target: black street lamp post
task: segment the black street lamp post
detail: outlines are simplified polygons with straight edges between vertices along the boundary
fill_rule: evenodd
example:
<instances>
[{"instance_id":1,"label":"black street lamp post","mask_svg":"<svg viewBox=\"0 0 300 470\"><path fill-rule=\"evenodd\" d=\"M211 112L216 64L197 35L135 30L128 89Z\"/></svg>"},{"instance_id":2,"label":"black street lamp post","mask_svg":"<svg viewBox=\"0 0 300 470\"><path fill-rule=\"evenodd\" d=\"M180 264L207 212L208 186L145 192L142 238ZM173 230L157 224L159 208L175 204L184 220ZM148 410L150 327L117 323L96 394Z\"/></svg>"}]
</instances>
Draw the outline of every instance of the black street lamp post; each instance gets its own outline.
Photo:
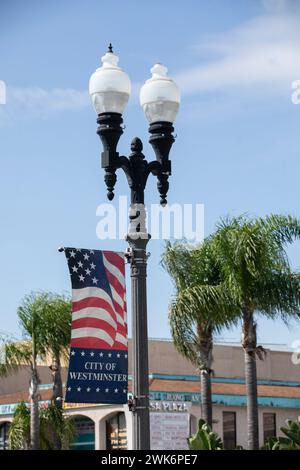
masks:
<instances>
[{"instance_id":1,"label":"black street lamp post","mask_svg":"<svg viewBox=\"0 0 300 470\"><path fill-rule=\"evenodd\" d=\"M167 75L167 70L162 64L157 64L151 69L153 77L145 83L141 90L140 101L150 125L149 129L150 137L149 141L154 149L156 160L148 162L142 152L143 148L142 141L137 137L132 140L130 157L118 155L117 148L118 142L123 132L122 123L122 115L130 94L130 82L126 73L118 67L118 57L114 54L110 45L109 50L102 59L103 64L90 78L90 94L98 116L97 120L98 126L97 132L103 144L102 167L105 171L105 179L108 200L112 200L114 196L114 189L117 179L116 171L120 168L124 171L131 191L130 226L127 238L130 248L128 255L131 265L132 329L133 363L133 399L131 407L133 414L133 447L137 450L150 450L149 393L147 310L146 284L147 256L146 247L151 235L147 234L144 200L144 193L148 177L151 174L157 177L161 204L165 206L169 185L168 178L171 173L171 163L169 159L169 153L174 141L173 125L179 105L180 97L177 86Z\"/></svg>"}]
</instances>

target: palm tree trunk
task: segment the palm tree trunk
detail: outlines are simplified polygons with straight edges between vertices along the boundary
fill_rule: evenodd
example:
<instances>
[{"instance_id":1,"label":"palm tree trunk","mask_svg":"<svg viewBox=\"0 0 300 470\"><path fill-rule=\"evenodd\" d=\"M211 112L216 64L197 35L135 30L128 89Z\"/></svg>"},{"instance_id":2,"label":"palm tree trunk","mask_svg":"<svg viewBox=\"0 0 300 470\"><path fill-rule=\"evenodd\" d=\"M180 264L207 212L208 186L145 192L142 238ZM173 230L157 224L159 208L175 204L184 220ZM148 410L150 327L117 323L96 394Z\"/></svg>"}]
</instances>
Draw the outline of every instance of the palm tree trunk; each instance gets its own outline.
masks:
<instances>
[{"instance_id":1,"label":"palm tree trunk","mask_svg":"<svg viewBox=\"0 0 300 470\"><path fill-rule=\"evenodd\" d=\"M52 374L53 381L52 402L53 405L61 410L62 408L62 399L63 391L61 373L61 367L59 354L54 354L52 360L52 364L50 367ZM57 451L62 449L62 443L58 433L54 428L53 433L53 439L54 447Z\"/></svg>"},{"instance_id":2,"label":"palm tree trunk","mask_svg":"<svg viewBox=\"0 0 300 470\"><path fill-rule=\"evenodd\" d=\"M204 421L212 428L212 404L211 383L211 379L210 374L209 372L205 370L201 370L201 375L200 373L201 379L201 416Z\"/></svg>"},{"instance_id":3,"label":"palm tree trunk","mask_svg":"<svg viewBox=\"0 0 300 470\"><path fill-rule=\"evenodd\" d=\"M211 389L212 357L213 341L211 332L206 329L203 329L201 325L198 325L198 348L200 363L201 391L201 415L203 420L212 428L212 393Z\"/></svg>"},{"instance_id":4,"label":"palm tree trunk","mask_svg":"<svg viewBox=\"0 0 300 470\"><path fill-rule=\"evenodd\" d=\"M30 391L30 401L31 405L30 412L30 446L31 450L38 450L40 446L39 437L39 411L38 388L39 380L35 361L34 359L34 363L32 367L32 373Z\"/></svg>"},{"instance_id":5,"label":"palm tree trunk","mask_svg":"<svg viewBox=\"0 0 300 470\"><path fill-rule=\"evenodd\" d=\"M30 394L30 402L31 406L30 411L30 446L31 450L38 450L40 446L40 437L39 414L39 398L38 394L39 378L37 368L37 361L36 334L35 335L36 320L35 315L32 319L32 362L31 367L32 373L31 377Z\"/></svg>"},{"instance_id":6,"label":"palm tree trunk","mask_svg":"<svg viewBox=\"0 0 300 470\"><path fill-rule=\"evenodd\" d=\"M257 450L259 447L259 437L258 414L257 382L256 351L257 344L256 335L256 325L253 316L253 312L246 308L243 313L242 338L242 344L244 349L245 365L245 375L247 395L247 408L248 442L248 450Z\"/></svg>"},{"instance_id":7,"label":"palm tree trunk","mask_svg":"<svg viewBox=\"0 0 300 470\"><path fill-rule=\"evenodd\" d=\"M52 401L58 406L62 407L62 401L63 391L61 373L61 368L60 359L59 355L54 355L52 359L52 364L50 367L52 375L53 383Z\"/></svg>"}]
</instances>

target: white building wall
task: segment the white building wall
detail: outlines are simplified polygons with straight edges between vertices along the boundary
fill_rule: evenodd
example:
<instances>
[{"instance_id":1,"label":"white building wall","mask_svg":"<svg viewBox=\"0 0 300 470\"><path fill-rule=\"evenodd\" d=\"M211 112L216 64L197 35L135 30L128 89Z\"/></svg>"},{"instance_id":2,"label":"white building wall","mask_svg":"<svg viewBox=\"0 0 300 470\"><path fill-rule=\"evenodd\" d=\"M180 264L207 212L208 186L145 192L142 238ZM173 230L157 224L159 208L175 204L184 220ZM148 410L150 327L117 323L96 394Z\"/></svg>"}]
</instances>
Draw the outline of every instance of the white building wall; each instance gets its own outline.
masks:
<instances>
[{"instance_id":1,"label":"white building wall","mask_svg":"<svg viewBox=\"0 0 300 470\"><path fill-rule=\"evenodd\" d=\"M127 444L129 451L133 447L132 424L132 414L129 410L127 405L122 406L112 406L77 408L66 410L68 415L75 416L81 416L90 418L95 424L95 450L106 450L106 420L116 413L121 412L125 413L127 433ZM247 412L246 407L232 407L217 405L213 405L213 430L219 434L223 440L223 411L232 411L236 413L236 424L237 444L247 448ZM276 431L278 436L283 435L279 429L284 426L287 419L295 420L300 414L300 409L289 409L266 407L259 407L259 432L260 430L259 441L261 447L263 444L263 413L276 413ZM190 428L192 434L196 432L198 421L201 416L200 405L192 404L190 411ZM0 420L0 424L6 422L11 422L13 417L11 416L1 416Z\"/></svg>"},{"instance_id":2,"label":"white building wall","mask_svg":"<svg viewBox=\"0 0 300 470\"><path fill-rule=\"evenodd\" d=\"M106 450L106 420L113 416L115 414L120 412L124 412L125 416L127 433L127 443L128 449L132 449L132 414L128 409L128 405L120 406L111 406L107 405L107 406L98 407L72 408L66 410L68 415L73 416L82 416L90 418L94 422L95 428L95 450Z\"/></svg>"}]
</instances>

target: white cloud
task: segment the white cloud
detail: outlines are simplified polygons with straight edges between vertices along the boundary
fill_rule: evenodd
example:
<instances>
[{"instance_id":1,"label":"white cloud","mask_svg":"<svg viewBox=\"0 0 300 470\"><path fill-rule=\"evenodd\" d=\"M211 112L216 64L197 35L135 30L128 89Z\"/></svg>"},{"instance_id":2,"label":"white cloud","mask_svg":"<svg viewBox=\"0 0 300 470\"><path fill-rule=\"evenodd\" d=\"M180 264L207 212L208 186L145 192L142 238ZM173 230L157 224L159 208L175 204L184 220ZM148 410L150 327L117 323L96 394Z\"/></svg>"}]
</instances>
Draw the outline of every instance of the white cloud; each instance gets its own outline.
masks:
<instances>
[{"instance_id":1,"label":"white cloud","mask_svg":"<svg viewBox=\"0 0 300 470\"><path fill-rule=\"evenodd\" d=\"M266 11L271 12L281 12L285 11L289 8L293 8L293 2L295 5L295 0L262 0L262 4Z\"/></svg>"},{"instance_id":2,"label":"white cloud","mask_svg":"<svg viewBox=\"0 0 300 470\"><path fill-rule=\"evenodd\" d=\"M232 30L200 38L199 44L193 47L193 57L194 65L178 73L175 79L178 83L183 95L191 95L196 96L202 93L212 92L221 93L224 99L220 104L220 95L214 113L215 116L219 106L221 115L228 105L231 109L235 99L237 109L241 107L238 102L257 103L264 96L285 95L289 101L292 93L291 85L296 80L300 79L300 1L290 0L261 0L264 11L262 15L247 22ZM22 119L35 118L42 119L60 112L81 110L91 105L87 90L82 90L62 88L55 88L48 90L41 87L10 87L7 83L7 105L0 105L0 124ZM132 94L129 104L137 104L140 83L132 83ZM192 113L199 113L198 104L194 101L196 107ZM203 109L203 113L207 117L207 110ZM230 99L225 96L230 93Z\"/></svg>"},{"instance_id":3,"label":"white cloud","mask_svg":"<svg viewBox=\"0 0 300 470\"><path fill-rule=\"evenodd\" d=\"M234 89L245 89L256 92L266 90L278 93L286 92L290 87L292 81L300 77L300 16L286 11L280 14L265 14L248 22L229 32L204 38L197 47L197 53L204 56L197 59L199 64L178 74L176 78L184 94L192 94L210 91Z\"/></svg>"},{"instance_id":4,"label":"white cloud","mask_svg":"<svg viewBox=\"0 0 300 470\"><path fill-rule=\"evenodd\" d=\"M5 105L0 106L0 124L7 124L15 122L16 120L31 119L43 119L58 112L67 111L78 110L90 105L90 100L87 92L82 90L58 88L47 90L40 87L13 87L7 86L6 101Z\"/></svg>"},{"instance_id":5,"label":"white cloud","mask_svg":"<svg viewBox=\"0 0 300 470\"><path fill-rule=\"evenodd\" d=\"M81 108L87 106L89 103L89 97L87 92L85 91L68 88L56 88L49 90L44 89L40 87L31 87L25 88L19 87L8 87L7 92L7 105L12 108L17 108L40 113L61 110L71 110Z\"/></svg>"},{"instance_id":6,"label":"white cloud","mask_svg":"<svg viewBox=\"0 0 300 470\"><path fill-rule=\"evenodd\" d=\"M69 88L55 88L48 90L41 87L12 87L8 86L6 96L6 104L0 106L0 125L3 124L11 123L17 120L30 119L44 119L59 112L80 110L87 107L92 107L91 101L87 90L80 90ZM131 102L136 104L140 85L137 83L132 83L132 91Z\"/></svg>"}]
</instances>

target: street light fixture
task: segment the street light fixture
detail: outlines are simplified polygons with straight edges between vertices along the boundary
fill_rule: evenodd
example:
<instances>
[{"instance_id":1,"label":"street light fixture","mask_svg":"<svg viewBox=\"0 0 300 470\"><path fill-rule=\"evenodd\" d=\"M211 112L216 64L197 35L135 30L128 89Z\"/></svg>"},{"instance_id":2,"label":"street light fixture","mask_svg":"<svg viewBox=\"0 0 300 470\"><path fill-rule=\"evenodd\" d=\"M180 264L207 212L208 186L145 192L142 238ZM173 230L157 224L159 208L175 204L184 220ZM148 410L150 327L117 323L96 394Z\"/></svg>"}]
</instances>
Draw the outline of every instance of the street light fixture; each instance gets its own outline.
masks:
<instances>
[{"instance_id":1,"label":"street light fixture","mask_svg":"<svg viewBox=\"0 0 300 470\"><path fill-rule=\"evenodd\" d=\"M131 83L127 74L118 66L119 58L113 53L111 45L110 45L107 53L102 58L102 66L97 69L91 76L89 84L89 92L95 109L97 114L108 113L123 113L128 102L131 91Z\"/></svg>"},{"instance_id":2,"label":"street light fixture","mask_svg":"<svg viewBox=\"0 0 300 470\"><path fill-rule=\"evenodd\" d=\"M171 163L169 153L174 141L173 124L180 104L180 92L173 80L167 76L167 68L161 64L156 64L151 68L152 76L142 87L140 93L140 102L149 124L150 141L156 156L156 160L147 162L142 152L143 148L142 141L137 137L132 140L130 157L118 155L117 148L118 142L123 132L122 117L131 92L131 85L129 77L118 65L119 58L114 54L110 43L107 53L101 59L103 65L92 74L89 84L89 91L97 116L98 127L97 132L103 144L102 167L105 171L105 179L108 200L112 200L114 196L114 188L117 180L116 171L121 168L125 173L131 191L130 226L127 238L130 248L131 277L132 281L132 326L133 360L133 440L134 450L146 450L150 449L148 344L147 321L146 276L147 258L146 247L150 237L146 229L146 217L144 205L144 192L148 176L152 174L157 177L157 185L160 196L160 203L164 206L167 202L166 198L169 187L168 179L171 173Z\"/></svg>"}]
</instances>

